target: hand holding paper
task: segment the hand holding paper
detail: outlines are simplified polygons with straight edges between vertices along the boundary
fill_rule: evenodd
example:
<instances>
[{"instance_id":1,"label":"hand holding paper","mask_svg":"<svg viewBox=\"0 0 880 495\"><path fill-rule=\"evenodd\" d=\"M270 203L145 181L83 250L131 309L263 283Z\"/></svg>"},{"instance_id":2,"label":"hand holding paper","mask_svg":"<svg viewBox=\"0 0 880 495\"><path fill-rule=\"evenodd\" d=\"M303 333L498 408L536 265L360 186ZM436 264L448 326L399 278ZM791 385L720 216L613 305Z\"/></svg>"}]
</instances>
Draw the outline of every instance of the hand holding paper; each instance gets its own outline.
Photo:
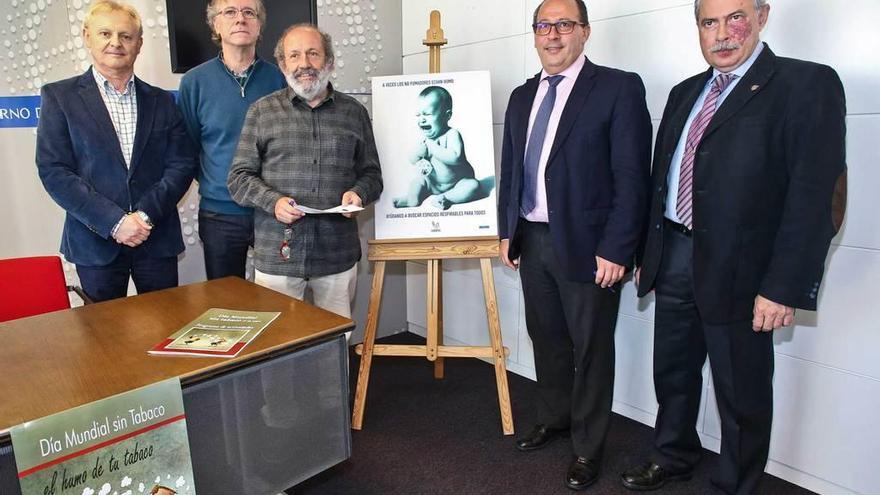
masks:
<instances>
[{"instance_id":1,"label":"hand holding paper","mask_svg":"<svg viewBox=\"0 0 880 495\"><path fill-rule=\"evenodd\" d=\"M323 210L312 208L298 203L297 208L304 213L309 214L325 214L336 213L349 214L358 212L363 210L363 208L353 204L345 205L341 205L331 208Z\"/></svg>"},{"instance_id":2,"label":"hand holding paper","mask_svg":"<svg viewBox=\"0 0 880 495\"><path fill-rule=\"evenodd\" d=\"M345 218L351 218L355 216L358 211L362 210L363 202L360 196L352 190L349 190L344 193L341 200L341 206L348 208L353 207L359 208L357 210L349 209L346 211L340 212Z\"/></svg>"}]
</instances>

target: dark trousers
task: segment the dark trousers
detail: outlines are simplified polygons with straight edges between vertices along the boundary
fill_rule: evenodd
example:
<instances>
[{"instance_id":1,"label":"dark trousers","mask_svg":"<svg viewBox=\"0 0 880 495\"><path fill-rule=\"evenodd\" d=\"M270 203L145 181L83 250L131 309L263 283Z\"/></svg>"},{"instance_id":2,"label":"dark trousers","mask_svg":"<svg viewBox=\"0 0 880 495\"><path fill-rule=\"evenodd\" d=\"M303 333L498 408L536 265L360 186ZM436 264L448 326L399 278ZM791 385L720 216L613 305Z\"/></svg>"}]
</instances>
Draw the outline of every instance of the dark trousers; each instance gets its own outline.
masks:
<instances>
[{"instance_id":1,"label":"dark trousers","mask_svg":"<svg viewBox=\"0 0 880 495\"><path fill-rule=\"evenodd\" d=\"M570 428L574 455L600 460L611 416L614 372L614 334L620 297L619 288L603 289L595 284L570 281L557 262L548 225L523 221L520 225L522 243L520 273L524 296L526 323L533 346L537 383L537 410L538 422L554 428Z\"/></svg>"},{"instance_id":2,"label":"dark trousers","mask_svg":"<svg viewBox=\"0 0 880 495\"><path fill-rule=\"evenodd\" d=\"M230 276L245 278L248 248L254 245L254 220L252 214L244 215L231 215L199 210L199 235L203 245L206 274L208 280Z\"/></svg>"},{"instance_id":3,"label":"dark trousers","mask_svg":"<svg viewBox=\"0 0 880 495\"><path fill-rule=\"evenodd\" d=\"M124 246L117 257L107 265L97 267L76 265L77 272L82 288L93 302L98 302L127 296L129 277L134 281L136 289L139 294L178 286L177 257L161 257L157 258L149 257L141 250Z\"/></svg>"},{"instance_id":4,"label":"dark trousers","mask_svg":"<svg viewBox=\"0 0 880 495\"><path fill-rule=\"evenodd\" d=\"M702 321L695 303L692 263L693 243L689 236L667 228L664 234L663 255L655 286L656 295L654 357L654 384L659 407L655 431L655 462L672 470L690 470L701 456L701 444L695 427L702 389L702 368L708 354L721 423L721 453L713 483L721 491L732 494L753 494L764 470L768 455L772 417L773 396L772 391L773 357L772 332L754 332L751 327L751 318L720 325L708 324Z\"/></svg>"}]
</instances>

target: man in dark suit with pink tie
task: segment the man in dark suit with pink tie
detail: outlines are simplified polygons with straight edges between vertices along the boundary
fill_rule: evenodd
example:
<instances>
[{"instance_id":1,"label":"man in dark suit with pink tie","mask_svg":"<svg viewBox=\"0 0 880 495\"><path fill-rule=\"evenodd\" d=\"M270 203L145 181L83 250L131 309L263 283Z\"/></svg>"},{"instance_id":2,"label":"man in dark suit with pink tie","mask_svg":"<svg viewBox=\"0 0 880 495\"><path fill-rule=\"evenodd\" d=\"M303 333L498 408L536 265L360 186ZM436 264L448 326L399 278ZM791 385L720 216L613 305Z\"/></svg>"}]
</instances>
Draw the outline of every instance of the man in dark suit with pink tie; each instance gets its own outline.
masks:
<instances>
[{"instance_id":1,"label":"man in dark suit with pink tie","mask_svg":"<svg viewBox=\"0 0 880 495\"><path fill-rule=\"evenodd\" d=\"M708 354L721 423L721 451L713 483L724 494L754 494L768 458L773 406L773 330L792 324L795 307L814 311L829 244L841 225L845 200L845 101L842 85L835 71L828 66L776 56L758 37L767 22L770 8L765 0L696 0L694 7L702 52L711 67L672 88L661 122L654 152L651 212L638 281L639 296L655 291L654 380L658 403L654 451L647 462L623 473L622 482L628 488L642 491L660 488L668 481L688 480L702 450L695 426L702 389L702 368Z\"/></svg>"}]
</instances>

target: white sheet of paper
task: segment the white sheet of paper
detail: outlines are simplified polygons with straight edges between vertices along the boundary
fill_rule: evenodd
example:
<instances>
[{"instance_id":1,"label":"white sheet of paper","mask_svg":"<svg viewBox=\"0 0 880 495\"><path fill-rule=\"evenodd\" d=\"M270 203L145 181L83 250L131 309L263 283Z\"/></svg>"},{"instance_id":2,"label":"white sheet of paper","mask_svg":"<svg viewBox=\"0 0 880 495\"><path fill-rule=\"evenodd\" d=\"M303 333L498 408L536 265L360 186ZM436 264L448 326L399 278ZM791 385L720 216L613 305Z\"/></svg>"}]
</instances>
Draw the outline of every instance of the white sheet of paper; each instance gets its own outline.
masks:
<instances>
[{"instance_id":1,"label":"white sheet of paper","mask_svg":"<svg viewBox=\"0 0 880 495\"><path fill-rule=\"evenodd\" d=\"M354 213L363 210L363 208L352 204L346 205L341 205L324 210L314 208L299 204L295 207L306 214L319 214L342 213Z\"/></svg>"}]
</instances>

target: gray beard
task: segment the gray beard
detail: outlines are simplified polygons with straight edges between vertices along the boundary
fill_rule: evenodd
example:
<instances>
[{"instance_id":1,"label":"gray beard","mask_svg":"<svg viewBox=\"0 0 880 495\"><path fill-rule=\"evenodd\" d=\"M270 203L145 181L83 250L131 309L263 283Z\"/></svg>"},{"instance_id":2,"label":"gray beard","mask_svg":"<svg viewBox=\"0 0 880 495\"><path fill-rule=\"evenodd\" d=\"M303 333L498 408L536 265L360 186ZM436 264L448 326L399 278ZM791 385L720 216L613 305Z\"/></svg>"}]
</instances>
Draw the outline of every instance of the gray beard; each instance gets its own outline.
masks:
<instances>
[{"instance_id":1,"label":"gray beard","mask_svg":"<svg viewBox=\"0 0 880 495\"><path fill-rule=\"evenodd\" d=\"M293 77L293 73L286 73L285 77L289 85L297 96L306 101L309 102L317 97L327 88L331 75L331 71L326 68L318 71L317 79L310 84L306 85L301 83Z\"/></svg>"}]
</instances>

